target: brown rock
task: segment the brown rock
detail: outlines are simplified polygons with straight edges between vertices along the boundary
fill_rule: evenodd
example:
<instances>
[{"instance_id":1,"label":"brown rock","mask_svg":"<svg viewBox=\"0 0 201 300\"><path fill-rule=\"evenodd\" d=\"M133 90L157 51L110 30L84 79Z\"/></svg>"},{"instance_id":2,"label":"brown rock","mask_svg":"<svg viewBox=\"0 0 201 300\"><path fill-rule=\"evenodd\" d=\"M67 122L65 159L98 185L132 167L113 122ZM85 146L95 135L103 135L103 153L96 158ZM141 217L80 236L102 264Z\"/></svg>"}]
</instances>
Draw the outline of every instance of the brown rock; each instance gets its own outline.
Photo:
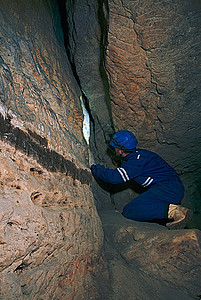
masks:
<instances>
[{"instance_id":1,"label":"brown rock","mask_svg":"<svg viewBox=\"0 0 201 300\"><path fill-rule=\"evenodd\" d=\"M95 159L111 164L106 154L105 142L113 131L113 120L116 129L130 129L135 132L141 145L158 151L181 172L188 191L187 201L198 213L200 208L199 200L200 148L198 142L200 135L199 101L200 89L200 74L197 68L200 64L199 50L200 46L200 6L198 1L146 1L85 1L67 2L68 39L69 43L65 49L59 9L56 1L29 0L25 1L2 1L0 14L2 31L1 44L1 77L0 130L0 171L0 294L2 299L110 299L169 299L171 294L176 300L200 297L200 231L194 230L171 232L157 225L128 221L117 213L110 212L102 215L106 241L106 249L109 271L103 249L103 229L93 200L91 172L88 168L89 149L82 135L83 117L79 96L84 96L92 117L93 127L91 149L96 152ZM96 200L103 203L99 207L111 207L109 195L93 185ZM121 208L124 200L116 203ZM111 282L112 290L108 290Z\"/></svg>"},{"instance_id":2,"label":"brown rock","mask_svg":"<svg viewBox=\"0 0 201 300\"><path fill-rule=\"evenodd\" d=\"M1 188L0 193L0 296L4 299L22 298L37 299L96 299L105 293L107 273L106 262L103 251L103 235L102 226L95 207L91 186L91 174L88 168L88 147L82 136L83 114L80 102L81 91L72 71L65 49L58 6L56 1L18 1L2 2L0 15L2 32L1 43L1 97L0 110L0 135L1 141L0 164L1 168L0 179ZM98 283L103 281L103 287Z\"/></svg>"},{"instance_id":3,"label":"brown rock","mask_svg":"<svg viewBox=\"0 0 201 300\"><path fill-rule=\"evenodd\" d=\"M106 244L106 252L109 263L109 268L112 275L113 299L120 299L127 294L128 299L168 299L172 298L181 299L191 299L196 298L200 293L201 279L201 234L199 230L175 230L171 231L164 227L157 224L144 223L126 219L118 211L103 211L101 214L105 236Z\"/></svg>"},{"instance_id":4,"label":"brown rock","mask_svg":"<svg viewBox=\"0 0 201 300\"><path fill-rule=\"evenodd\" d=\"M1 205L0 218L0 253L1 287L0 292L3 297L7 298L15 296L20 299L24 293L33 300L39 296L48 298L73 296L77 299L91 294L94 298L98 297L99 289L91 274L96 273L98 278L102 272L106 272L106 264L102 250L103 236L102 225L98 217L89 184L82 184L79 180L58 172L49 172L34 160L5 143L1 142L0 162L1 166L1 172L0 181L1 185L0 198Z\"/></svg>"},{"instance_id":5,"label":"brown rock","mask_svg":"<svg viewBox=\"0 0 201 300\"><path fill-rule=\"evenodd\" d=\"M46 1L41 4L39 0L25 2L24 1L17 3L14 0L8 3L4 0L1 6L2 34L1 67L2 93L3 97L1 105L1 111L6 118L7 113L17 127L29 130L46 139L50 147L71 160L76 157L81 157L77 161L86 164L88 156L87 149L82 134L82 123L83 117L79 98L81 94L79 87L74 77L68 60L63 42L63 39L58 8L53 0L48 8Z\"/></svg>"},{"instance_id":6,"label":"brown rock","mask_svg":"<svg viewBox=\"0 0 201 300\"><path fill-rule=\"evenodd\" d=\"M110 92L114 124L116 129L128 129L135 133L139 141L139 147L151 149L161 155L181 174L186 190L183 204L194 208L194 212L200 216L201 207L200 202L200 146L199 142L201 129L200 116L201 106L199 101L201 93L200 83L201 73L199 67L201 63L199 53L201 32L200 1L157 1L118 1L108 1L109 17L108 42L106 52L106 68L110 84Z\"/></svg>"}]
</instances>

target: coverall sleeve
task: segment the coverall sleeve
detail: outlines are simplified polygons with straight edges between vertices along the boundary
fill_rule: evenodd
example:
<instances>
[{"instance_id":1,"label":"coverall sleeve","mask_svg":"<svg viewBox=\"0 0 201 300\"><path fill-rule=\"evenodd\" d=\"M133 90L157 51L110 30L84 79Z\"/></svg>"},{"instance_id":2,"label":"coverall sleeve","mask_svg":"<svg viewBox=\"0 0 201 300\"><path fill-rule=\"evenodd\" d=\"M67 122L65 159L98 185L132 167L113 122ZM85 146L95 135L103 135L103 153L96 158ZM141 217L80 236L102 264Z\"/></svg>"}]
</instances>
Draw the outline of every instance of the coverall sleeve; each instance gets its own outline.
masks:
<instances>
[{"instance_id":1,"label":"coverall sleeve","mask_svg":"<svg viewBox=\"0 0 201 300\"><path fill-rule=\"evenodd\" d=\"M118 168L116 169L112 169L106 168L102 165L96 164L98 165L93 165L92 164L91 169L93 176L94 176L106 182L113 184L117 184L125 182L122 177L119 171L118 172Z\"/></svg>"}]
</instances>

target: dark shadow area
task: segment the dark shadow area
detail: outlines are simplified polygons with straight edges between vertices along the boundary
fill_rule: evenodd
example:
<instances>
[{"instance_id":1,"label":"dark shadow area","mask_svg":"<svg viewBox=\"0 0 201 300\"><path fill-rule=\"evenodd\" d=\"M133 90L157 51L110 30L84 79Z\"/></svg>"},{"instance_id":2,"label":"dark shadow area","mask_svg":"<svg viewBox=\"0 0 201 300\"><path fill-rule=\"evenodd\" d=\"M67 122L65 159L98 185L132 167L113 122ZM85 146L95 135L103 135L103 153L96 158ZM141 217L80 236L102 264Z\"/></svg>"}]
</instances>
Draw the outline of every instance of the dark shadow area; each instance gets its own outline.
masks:
<instances>
[{"instance_id":1,"label":"dark shadow area","mask_svg":"<svg viewBox=\"0 0 201 300\"><path fill-rule=\"evenodd\" d=\"M111 126L114 132L114 125L113 121L111 104L110 93L110 88L108 80L108 76L107 76L105 68L105 64L106 50L108 42L109 19L109 13L108 0L99 0L98 3L98 17L99 25L101 29L100 44L100 58L99 69L103 84L105 93L105 99L107 106L110 118Z\"/></svg>"},{"instance_id":2,"label":"dark shadow area","mask_svg":"<svg viewBox=\"0 0 201 300\"><path fill-rule=\"evenodd\" d=\"M80 83L79 80L78 76L75 69L75 65L72 60L71 53L69 38L69 27L67 15L66 6L66 0L57 0L58 5L61 19L61 27L63 31L64 40L64 44L69 61L71 65L71 67L73 71L73 73L78 83ZM73 0L69 2L73 3L71 5L73 9L74 2Z\"/></svg>"},{"instance_id":3,"label":"dark shadow area","mask_svg":"<svg viewBox=\"0 0 201 300\"><path fill-rule=\"evenodd\" d=\"M123 161L122 157L117 155L114 148L110 146L110 143L109 145L111 138L112 140L113 135L110 135L110 140L108 141L106 141L107 148L106 152L108 156L109 156L111 160L114 165L114 166L119 167L120 167Z\"/></svg>"}]
</instances>

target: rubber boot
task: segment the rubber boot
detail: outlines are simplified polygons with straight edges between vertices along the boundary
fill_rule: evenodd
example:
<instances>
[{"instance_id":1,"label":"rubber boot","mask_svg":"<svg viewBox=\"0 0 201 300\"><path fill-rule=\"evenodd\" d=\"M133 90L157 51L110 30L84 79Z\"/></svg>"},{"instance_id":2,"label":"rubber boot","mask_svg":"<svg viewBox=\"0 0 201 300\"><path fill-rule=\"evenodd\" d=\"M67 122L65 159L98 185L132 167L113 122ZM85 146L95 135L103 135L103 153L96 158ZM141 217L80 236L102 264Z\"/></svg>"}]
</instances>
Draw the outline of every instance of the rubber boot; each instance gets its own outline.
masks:
<instances>
[{"instance_id":1,"label":"rubber boot","mask_svg":"<svg viewBox=\"0 0 201 300\"><path fill-rule=\"evenodd\" d=\"M168 219L175 219L171 222L166 224L166 227L169 229L183 229L185 228L187 223L191 220L192 216L193 215L192 210L189 209L181 206L182 205L178 205L170 204L169 207L168 215Z\"/></svg>"}]
</instances>

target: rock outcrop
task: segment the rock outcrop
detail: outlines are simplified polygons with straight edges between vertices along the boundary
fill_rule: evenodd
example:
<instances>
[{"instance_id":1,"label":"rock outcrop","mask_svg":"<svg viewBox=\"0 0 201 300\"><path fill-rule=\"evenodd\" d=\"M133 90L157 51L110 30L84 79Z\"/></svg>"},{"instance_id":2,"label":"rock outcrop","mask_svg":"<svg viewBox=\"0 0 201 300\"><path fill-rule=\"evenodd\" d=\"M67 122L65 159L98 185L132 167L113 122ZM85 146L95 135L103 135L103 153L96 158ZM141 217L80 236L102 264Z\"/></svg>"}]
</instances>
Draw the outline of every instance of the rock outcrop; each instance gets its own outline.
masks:
<instances>
[{"instance_id":1,"label":"rock outcrop","mask_svg":"<svg viewBox=\"0 0 201 300\"><path fill-rule=\"evenodd\" d=\"M200 275L201 258L199 230L186 230L170 231L156 224L140 223L127 220L120 214L123 205L135 196L131 189L112 196L92 179L89 167L94 155L95 161L113 166L107 152L106 142L114 131L120 129L130 129L138 136L140 146L156 151L171 163L181 175L186 189L185 204L194 209L194 215L200 218L200 145L200 122L198 113L200 109L200 73L198 69L200 62L200 2L195 0L175 1L82 0L72 1L41 0L2 1L0 6L1 34L0 64L1 68L0 141L0 299L123 299L169 299L170 295L177 299L192 299L200 297ZM90 145L84 138L83 127L86 120L83 104L88 111L91 128ZM120 211L114 212L114 205Z\"/></svg>"},{"instance_id":2,"label":"rock outcrop","mask_svg":"<svg viewBox=\"0 0 201 300\"><path fill-rule=\"evenodd\" d=\"M126 298L130 300L135 299L197 299L200 297L201 275L201 232L198 230L175 230L171 231L164 227L157 224L142 223L126 219L117 211L108 210L101 213L101 217L105 234L106 253L111 274L111 282L113 290L113 299L119 299Z\"/></svg>"},{"instance_id":3,"label":"rock outcrop","mask_svg":"<svg viewBox=\"0 0 201 300\"><path fill-rule=\"evenodd\" d=\"M58 6L56 1L36 1L1 1L1 76L0 133L1 141L0 164L1 168L0 177L1 188L0 193L1 208L0 213L0 277L1 281L0 288L1 299L96 299L105 292L107 272L103 249L103 232L101 222L98 216L94 202L91 187L91 174L88 167L89 151L82 134L83 114L80 101L81 91L79 85L74 76L65 49ZM102 288L100 282L104 283Z\"/></svg>"}]
</instances>

